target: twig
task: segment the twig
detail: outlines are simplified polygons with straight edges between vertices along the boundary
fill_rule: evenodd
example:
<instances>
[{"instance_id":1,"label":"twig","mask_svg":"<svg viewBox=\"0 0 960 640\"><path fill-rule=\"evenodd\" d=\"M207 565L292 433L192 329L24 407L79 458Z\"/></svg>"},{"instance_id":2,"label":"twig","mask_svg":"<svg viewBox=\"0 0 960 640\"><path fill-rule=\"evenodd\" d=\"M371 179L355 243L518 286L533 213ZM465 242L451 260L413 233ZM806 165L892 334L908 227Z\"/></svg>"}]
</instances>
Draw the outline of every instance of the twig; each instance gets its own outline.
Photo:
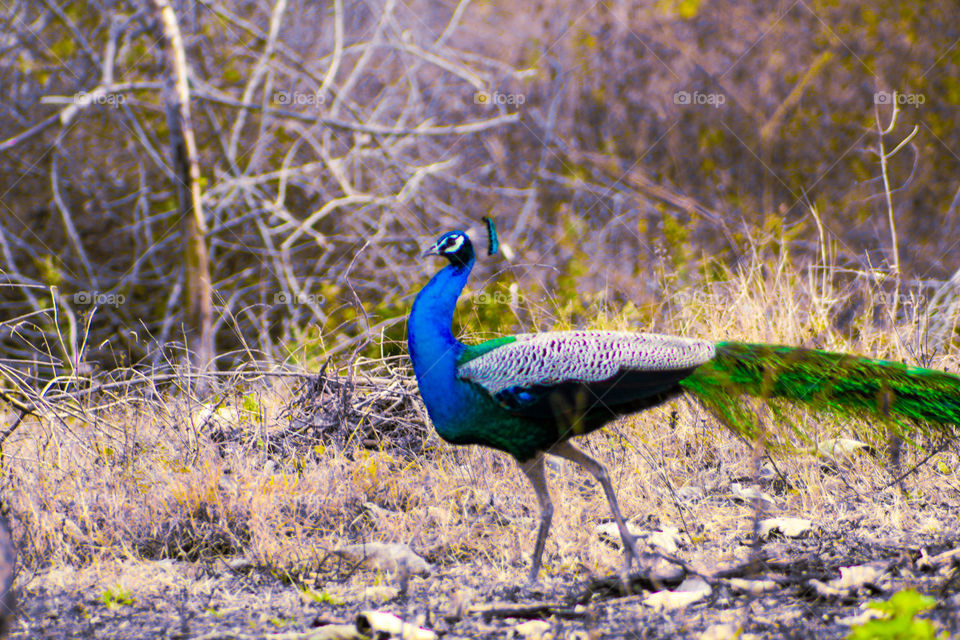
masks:
<instances>
[{"instance_id":1,"label":"twig","mask_svg":"<svg viewBox=\"0 0 960 640\"><path fill-rule=\"evenodd\" d=\"M512 113L470 123L442 126L424 125L413 127L392 127L373 124L350 122L323 116L312 116L292 111L254 104L246 104L234 99L221 96L216 96L204 91L196 91L193 95L198 99L234 107L262 111L267 114L283 116L312 124L320 124L332 128L383 136L405 136L410 135L433 136L460 136L484 131L506 125L514 124L520 120L520 113ZM0 152L4 148L0 144Z\"/></svg>"},{"instance_id":2,"label":"twig","mask_svg":"<svg viewBox=\"0 0 960 640\"><path fill-rule=\"evenodd\" d=\"M23 414L39 415L37 413L36 405L27 404L17 399L9 392L5 390L0 390L0 398L17 409Z\"/></svg>"},{"instance_id":3,"label":"twig","mask_svg":"<svg viewBox=\"0 0 960 640\"><path fill-rule=\"evenodd\" d=\"M70 32L73 41L78 43L86 56L95 64L99 66L100 62L95 51L93 49L87 39L74 22L63 10L57 3L52 0L44 0L44 4L60 19Z\"/></svg>"},{"instance_id":4,"label":"twig","mask_svg":"<svg viewBox=\"0 0 960 640\"><path fill-rule=\"evenodd\" d=\"M581 606L554 602L512 603L498 603L470 606L467 613L486 619L495 618L522 618L529 619L544 618L552 616L569 619L580 619L589 616L588 610ZM461 616L447 616L448 621L457 621Z\"/></svg>"},{"instance_id":5,"label":"twig","mask_svg":"<svg viewBox=\"0 0 960 640\"><path fill-rule=\"evenodd\" d=\"M241 101L245 104L250 103L256 90L267 71L267 62L273 53L276 44L280 26L287 4L287 0L276 0L271 15L269 29L264 49L259 58L244 89ZM237 166L236 150L248 113L248 108L241 108L235 120L233 125L227 150L227 156L231 163Z\"/></svg>"},{"instance_id":6,"label":"twig","mask_svg":"<svg viewBox=\"0 0 960 640\"><path fill-rule=\"evenodd\" d=\"M934 456L942 452L952 444L955 440L947 438L941 444L932 451L925 457L906 471L902 473L884 486L883 489L889 488L894 485L900 485L904 479L916 472Z\"/></svg>"},{"instance_id":7,"label":"twig","mask_svg":"<svg viewBox=\"0 0 960 640\"><path fill-rule=\"evenodd\" d=\"M0 451L2 451L2 445L6 440L16 429L21 423L25 416L33 412L25 409L20 409L19 415L14 422L0 433Z\"/></svg>"},{"instance_id":8,"label":"twig","mask_svg":"<svg viewBox=\"0 0 960 640\"><path fill-rule=\"evenodd\" d=\"M899 112L897 94L895 90L892 94L892 111L889 123L885 129L882 125L880 120L879 105L876 100L874 105L878 136L879 157L881 165L881 171L886 199L888 218L890 228L893 259L892 268L895 276L900 277L900 259L892 199L888 171L888 160L913 139L918 132L920 125L915 125L911 133L907 136L890 152L885 152L884 135L892 132L896 125ZM896 312L896 299L894 305L894 315ZM896 292L899 293L899 282Z\"/></svg>"},{"instance_id":9,"label":"twig","mask_svg":"<svg viewBox=\"0 0 960 640\"><path fill-rule=\"evenodd\" d=\"M69 209L62 196L59 186L59 161L60 155L55 149L52 154L51 171L51 188L54 202L61 215L65 230L79 257L89 280L95 291L100 289L97 277L81 241Z\"/></svg>"},{"instance_id":10,"label":"twig","mask_svg":"<svg viewBox=\"0 0 960 640\"><path fill-rule=\"evenodd\" d=\"M344 43L344 11L343 0L334 0L334 49L331 63L323 79L319 92L321 96L326 96L331 89L334 80L340 68L342 62Z\"/></svg>"}]
</instances>

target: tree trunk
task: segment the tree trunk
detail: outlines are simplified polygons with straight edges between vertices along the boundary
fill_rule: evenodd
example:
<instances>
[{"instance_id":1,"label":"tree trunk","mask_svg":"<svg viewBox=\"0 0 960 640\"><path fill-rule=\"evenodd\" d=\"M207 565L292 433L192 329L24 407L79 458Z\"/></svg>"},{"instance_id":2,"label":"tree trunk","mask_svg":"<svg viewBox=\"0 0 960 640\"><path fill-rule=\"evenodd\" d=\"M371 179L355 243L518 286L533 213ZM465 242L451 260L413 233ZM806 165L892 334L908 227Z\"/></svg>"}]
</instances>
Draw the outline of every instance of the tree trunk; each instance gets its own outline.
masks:
<instances>
[{"instance_id":1,"label":"tree trunk","mask_svg":"<svg viewBox=\"0 0 960 640\"><path fill-rule=\"evenodd\" d=\"M186 56L180 31L175 13L168 0L153 0L160 14L163 39L169 64L164 89L164 99L170 134L171 155L174 168L180 216L183 225L185 278L184 295L184 332L186 336L189 361L199 375L197 389L205 388L203 373L214 367L214 351L212 329L212 289L209 268L209 259L205 237L206 227L202 206L200 172L190 110L190 99Z\"/></svg>"}]
</instances>

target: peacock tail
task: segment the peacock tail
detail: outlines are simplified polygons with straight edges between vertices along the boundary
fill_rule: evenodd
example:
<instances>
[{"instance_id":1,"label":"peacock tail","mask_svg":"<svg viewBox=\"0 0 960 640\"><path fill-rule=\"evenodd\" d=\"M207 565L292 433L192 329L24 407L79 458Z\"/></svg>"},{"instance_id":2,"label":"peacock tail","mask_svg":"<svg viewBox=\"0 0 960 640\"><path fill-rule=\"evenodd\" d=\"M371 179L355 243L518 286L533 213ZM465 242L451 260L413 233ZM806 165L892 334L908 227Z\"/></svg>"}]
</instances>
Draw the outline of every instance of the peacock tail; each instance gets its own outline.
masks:
<instances>
[{"instance_id":1,"label":"peacock tail","mask_svg":"<svg viewBox=\"0 0 960 640\"><path fill-rule=\"evenodd\" d=\"M690 376L680 381L680 386L694 396L729 428L751 439L758 435L757 420L737 397L744 395L803 404L812 409L842 416L879 419L901 435L907 422L927 432L932 428L943 435L955 435L960 424L960 377L947 373L892 362L805 348L734 342L716 343L714 358L698 367Z\"/></svg>"}]
</instances>

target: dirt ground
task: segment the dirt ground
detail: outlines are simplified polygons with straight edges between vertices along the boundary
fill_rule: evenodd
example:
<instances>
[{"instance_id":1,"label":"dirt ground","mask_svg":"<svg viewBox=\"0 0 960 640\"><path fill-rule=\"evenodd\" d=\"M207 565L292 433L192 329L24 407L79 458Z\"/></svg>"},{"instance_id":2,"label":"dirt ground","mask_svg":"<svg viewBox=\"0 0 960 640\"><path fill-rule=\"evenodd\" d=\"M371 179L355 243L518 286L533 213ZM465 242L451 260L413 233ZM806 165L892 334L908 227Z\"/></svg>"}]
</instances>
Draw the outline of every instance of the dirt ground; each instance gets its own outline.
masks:
<instances>
[{"instance_id":1,"label":"dirt ground","mask_svg":"<svg viewBox=\"0 0 960 640\"><path fill-rule=\"evenodd\" d=\"M284 579L254 566L235 563L200 564L171 561L120 563L76 570L62 568L20 577L22 610L11 637L42 639L93 638L319 638L331 624L352 624L362 610L382 610L448 638L798 638L845 638L869 600L885 600L893 593L911 587L938 598L937 606L926 615L951 637L960 637L960 536L956 531L937 534L861 526L856 518L813 520L809 530L796 539L773 532L754 548L743 532L705 531L682 544L678 554L691 570L702 573L711 591L688 606L657 608L648 598L655 586L637 578L633 584L636 594L624 595L617 576L593 577L585 570L549 575L530 586L521 578L526 568L518 565L509 581L477 566L482 559L433 565L429 577L410 576L407 595L399 594L397 576L340 562L332 563L306 581ZM920 508L939 521L957 524L960 513L956 506L931 503ZM841 567L867 567L866 579L841 583ZM659 586L672 589L683 576L678 575Z\"/></svg>"},{"instance_id":2,"label":"dirt ground","mask_svg":"<svg viewBox=\"0 0 960 640\"><path fill-rule=\"evenodd\" d=\"M479 447L450 447L426 427L410 391L372 382L366 395L311 383L310 388L241 395L235 404L265 407L254 421L230 405L191 421L173 403L114 418L121 430L82 431L60 420L27 420L3 449L10 461L10 519L22 562L17 579L20 607L11 638L192 639L488 638L559 639L667 638L676 639L846 638L875 612L868 603L909 600L913 589L933 600L918 616L944 637L960 637L960 452L955 443L925 441L905 449L895 465L884 451L849 439L864 430L864 423L829 421L798 411L799 429L811 437L788 451L764 450L712 425L694 403L644 412L577 441L608 468L623 511L647 553L676 558L634 565L627 589L618 574L624 559L603 493L582 469L559 459L548 462L548 480L555 510L539 582L529 585L526 578L540 514L530 483L506 455ZM273 417L268 409L305 394L321 410L310 419ZM378 609L409 623L405 633L369 632L359 614ZM405 406L400 419L384 410L370 408ZM375 547L408 549L379 556ZM395 424L414 425L405 431L387 431ZM896 620L909 623L912 611Z\"/></svg>"}]
</instances>

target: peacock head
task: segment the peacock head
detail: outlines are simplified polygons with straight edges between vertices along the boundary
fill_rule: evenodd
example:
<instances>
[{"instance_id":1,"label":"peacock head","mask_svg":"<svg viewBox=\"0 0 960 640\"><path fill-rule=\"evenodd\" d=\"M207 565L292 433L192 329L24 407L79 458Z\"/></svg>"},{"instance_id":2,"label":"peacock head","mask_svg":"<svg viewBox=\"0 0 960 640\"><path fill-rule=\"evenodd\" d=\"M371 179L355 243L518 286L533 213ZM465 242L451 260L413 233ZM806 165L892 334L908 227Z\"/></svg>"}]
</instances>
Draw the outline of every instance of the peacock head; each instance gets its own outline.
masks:
<instances>
[{"instance_id":1,"label":"peacock head","mask_svg":"<svg viewBox=\"0 0 960 640\"><path fill-rule=\"evenodd\" d=\"M459 231L451 231L443 235L428 249L423 253L422 257L437 255L447 258L452 265L459 267L467 266L473 259L475 254L470 240L466 233Z\"/></svg>"}]
</instances>

